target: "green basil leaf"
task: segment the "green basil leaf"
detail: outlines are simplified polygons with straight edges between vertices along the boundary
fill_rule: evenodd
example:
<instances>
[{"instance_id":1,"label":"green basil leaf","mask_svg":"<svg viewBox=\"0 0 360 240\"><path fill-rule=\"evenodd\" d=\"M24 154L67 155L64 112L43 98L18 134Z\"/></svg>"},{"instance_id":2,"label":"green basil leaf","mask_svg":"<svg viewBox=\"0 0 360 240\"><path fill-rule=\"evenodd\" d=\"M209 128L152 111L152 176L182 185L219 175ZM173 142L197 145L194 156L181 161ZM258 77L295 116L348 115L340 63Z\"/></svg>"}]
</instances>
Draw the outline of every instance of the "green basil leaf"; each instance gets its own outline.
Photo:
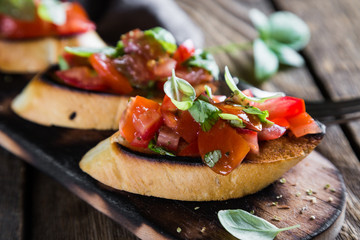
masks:
<instances>
[{"instance_id":1,"label":"green basil leaf","mask_svg":"<svg viewBox=\"0 0 360 240\"><path fill-rule=\"evenodd\" d=\"M254 42L254 53L255 71L255 75L257 79L262 80L266 79L270 77L276 73L278 69L279 63L278 59L274 52L271 51L264 42L260 39L256 39Z\"/></svg>"},{"instance_id":2,"label":"green basil leaf","mask_svg":"<svg viewBox=\"0 0 360 240\"><path fill-rule=\"evenodd\" d=\"M55 0L42 0L38 7L37 11L40 18L44 19L43 20L51 22L57 25L61 25L65 24L66 20L66 9L68 4Z\"/></svg>"},{"instance_id":3,"label":"green basil leaf","mask_svg":"<svg viewBox=\"0 0 360 240\"><path fill-rule=\"evenodd\" d=\"M110 57L116 56L117 54L117 52L115 48L111 47L98 48L84 47L65 47L65 51L72 54L82 57L90 57L92 54L97 53L102 53Z\"/></svg>"},{"instance_id":4,"label":"green basil leaf","mask_svg":"<svg viewBox=\"0 0 360 240\"><path fill-rule=\"evenodd\" d=\"M215 166L215 165L221 158L222 157L221 150L215 150L211 152L210 152L206 154L205 153L204 160L207 166L209 166L211 168Z\"/></svg>"},{"instance_id":5,"label":"green basil leaf","mask_svg":"<svg viewBox=\"0 0 360 240\"><path fill-rule=\"evenodd\" d=\"M270 33L270 27L267 16L257 9L251 9L249 12L249 17L255 27L258 31L261 39L266 39L269 37Z\"/></svg>"},{"instance_id":6,"label":"green basil leaf","mask_svg":"<svg viewBox=\"0 0 360 240\"><path fill-rule=\"evenodd\" d=\"M165 51L169 53L173 53L175 52L177 48L176 41L173 35L168 31L163 28L159 27L157 27L144 31L144 33L146 36L150 36L152 37L159 42Z\"/></svg>"},{"instance_id":7,"label":"green basil leaf","mask_svg":"<svg viewBox=\"0 0 360 240\"><path fill-rule=\"evenodd\" d=\"M36 12L36 7L33 0L1 0L0 3L0 13L3 14L7 15L13 18L26 21L30 21L34 20Z\"/></svg>"},{"instance_id":8,"label":"green basil leaf","mask_svg":"<svg viewBox=\"0 0 360 240\"><path fill-rule=\"evenodd\" d=\"M277 56L280 63L295 67L299 67L304 65L304 60L302 56L297 52L293 49L283 44L277 43L273 41L270 41L268 45L270 45L269 46Z\"/></svg>"},{"instance_id":9,"label":"green basil leaf","mask_svg":"<svg viewBox=\"0 0 360 240\"><path fill-rule=\"evenodd\" d=\"M149 143L148 148L152 151L161 155L176 156L173 153L169 152L163 148L156 145L154 140L151 140Z\"/></svg>"},{"instance_id":10,"label":"green basil leaf","mask_svg":"<svg viewBox=\"0 0 360 240\"><path fill-rule=\"evenodd\" d=\"M232 126L240 128L244 128L246 125L244 124L242 119L241 119L237 116L233 114L221 113L220 112L219 117L224 120L228 120Z\"/></svg>"},{"instance_id":11,"label":"green basil leaf","mask_svg":"<svg viewBox=\"0 0 360 240\"><path fill-rule=\"evenodd\" d=\"M297 225L285 228L280 229L276 227L276 226L261 218L239 209L240 210L222 210L218 212L218 217L223 227L230 233L234 236L242 240L254 240L252 239L261 240L271 240L275 238L278 233L284 231L289 230L300 227L300 225Z\"/></svg>"},{"instance_id":12,"label":"green basil leaf","mask_svg":"<svg viewBox=\"0 0 360 240\"><path fill-rule=\"evenodd\" d=\"M67 62L64 58L63 56L59 55L58 58L58 62L60 70L68 70L70 68L68 63Z\"/></svg>"},{"instance_id":13,"label":"green basil leaf","mask_svg":"<svg viewBox=\"0 0 360 240\"><path fill-rule=\"evenodd\" d=\"M175 76L175 72L173 69L172 73L172 77L170 77L168 81L164 83L164 91L165 93L171 100L176 107L181 110L187 110L192 106L194 101L196 97L196 93L194 88L187 81L182 79Z\"/></svg>"},{"instance_id":14,"label":"green basil leaf","mask_svg":"<svg viewBox=\"0 0 360 240\"><path fill-rule=\"evenodd\" d=\"M308 27L304 21L294 14L289 12L283 11L279 11L281 12L276 12L269 17L269 22L271 30L271 38L295 50L301 50L306 46L310 39L310 31Z\"/></svg>"},{"instance_id":15,"label":"green basil leaf","mask_svg":"<svg viewBox=\"0 0 360 240\"><path fill-rule=\"evenodd\" d=\"M229 70L227 66L225 66L225 73L224 75L226 83L230 89L234 94L236 97L237 95L240 100L245 100L245 99L250 101L255 102L261 103L269 99L280 97L284 96L284 94L280 92L273 93L259 90L260 89L252 89L252 92L254 92L254 90L259 94L260 94L265 97L257 98L259 97L249 97L247 96L239 90L235 82L233 77L231 75Z\"/></svg>"},{"instance_id":16,"label":"green basil leaf","mask_svg":"<svg viewBox=\"0 0 360 240\"><path fill-rule=\"evenodd\" d=\"M200 67L206 70L217 80L218 80L219 74L219 68L212 54L209 53L209 52L198 49L199 50L196 50L193 56L191 56L188 60L183 63L186 66Z\"/></svg>"},{"instance_id":17,"label":"green basil leaf","mask_svg":"<svg viewBox=\"0 0 360 240\"><path fill-rule=\"evenodd\" d=\"M274 123L270 121L266 118L270 115L269 114L267 110L262 111L259 109L255 107L251 106L250 107L243 109L243 111L249 114L256 115L258 116L260 121L264 123L271 124L273 124Z\"/></svg>"},{"instance_id":18,"label":"green basil leaf","mask_svg":"<svg viewBox=\"0 0 360 240\"><path fill-rule=\"evenodd\" d=\"M200 123L201 127L204 132L209 131L212 127L217 121L219 117L219 113L221 112L218 108L211 104L202 100L199 99L198 98L188 110L191 115L196 122Z\"/></svg>"},{"instance_id":19,"label":"green basil leaf","mask_svg":"<svg viewBox=\"0 0 360 240\"><path fill-rule=\"evenodd\" d=\"M213 95L212 94L212 90L209 86L205 85L205 92L210 99L212 99Z\"/></svg>"},{"instance_id":20,"label":"green basil leaf","mask_svg":"<svg viewBox=\"0 0 360 240\"><path fill-rule=\"evenodd\" d=\"M124 45L123 41L121 40L117 42L116 48L116 52L117 52L116 56L113 57L116 57L121 56L125 54Z\"/></svg>"}]
</instances>

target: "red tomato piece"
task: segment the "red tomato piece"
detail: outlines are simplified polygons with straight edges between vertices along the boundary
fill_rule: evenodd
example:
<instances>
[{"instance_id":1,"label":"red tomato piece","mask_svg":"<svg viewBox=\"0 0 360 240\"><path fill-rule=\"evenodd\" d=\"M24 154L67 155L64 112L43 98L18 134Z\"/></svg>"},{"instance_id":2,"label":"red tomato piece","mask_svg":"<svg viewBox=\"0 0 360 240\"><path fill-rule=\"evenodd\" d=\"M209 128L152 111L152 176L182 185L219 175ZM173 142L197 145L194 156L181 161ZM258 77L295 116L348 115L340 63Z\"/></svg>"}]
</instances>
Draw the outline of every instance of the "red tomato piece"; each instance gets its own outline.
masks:
<instances>
[{"instance_id":1,"label":"red tomato piece","mask_svg":"<svg viewBox=\"0 0 360 240\"><path fill-rule=\"evenodd\" d=\"M226 96L224 95L214 95L213 94L212 99L214 102L214 103L218 103L223 102L226 100Z\"/></svg>"},{"instance_id":2,"label":"red tomato piece","mask_svg":"<svg viewBox=\"0 0 360 240\"><path fill-rule=\"evenodd\" d=\"M165 126L162 126L159 131L158 137L157 140L157 145L165 148L173 152L176 152L178 148L179 144L180 136L174 131L170 128Z\"/></svg>"},{"instance_id":3,"label":"red tomato piece","mask_svg":"<svg viewBox=\"0 0 360 240\"><path fill-rule=\"evenodd\" d=\"M257 154L259 153L258 136L258 132L253 131L248 129L236 128L237 132L246 140L249 145L250 149L251 152Z\"/></svg>"},{"instance_id":4,"label":"red tomato piece","mask_svg":"<svg viewBox=\"0 0 360 240\"><path fill-rule=\"evenodd\" d=\"M83 57L79 56L66 52L63 55L63 57L66 61L68 63L69 67L82 66L87 66L91 67L87 57Z\"/></svg>"},{"instance_id":5,"label":"red tomato piece","mask_svg":"<svg viewBox=\"0 0 360 240\"><path fill-rule=\"evenodd\" d=\"M104 91L108 88L107 87L100 77L93 73L91 71L88 67L84 66L80 67L74 67L67 70L57 71L56 70L56 75L67 84L74 87L87 90L100 91Z\"/></svg>"},{"instance_id":6,"label":"red tomato piece","mask_svg":"<svg viewBox=\"0 0 360 240\"><path fill-rule=\"evenodd\" d=\"M195 47L193 42L191 39L187 39L180 45L179 46L173 56L173 58L178 62L176 63L180 64L188 59L193 55L195 51Z\"/></svg>"},{"instance_id":7,"label":"red tomato piece","mask_svg":"<svg viewBox=\"0 0 360 240\"><path fill-rule=\"evenodd\" d=\"M92 54L89 59L90 63L95 70L98 74L111 89L114 93L121 94L127 94L133 91L133 89L128 80L128 79L123 76L115 67L110 58L103 54Z\"/></svg>"},{"instance_id":8,"label":"red tomato piece","mask_svg":"<svg viewBox=\"0 0 360 240\"><path fill-rule=\"evenodd\" d=\"M199 152L204 161L205 155L216 150L221 150L221 157L217 163L211 169L215 172L224 175L228 174L240 164L250 150L249 144L247 142L238 132L224 121L220 120L211 128L211 130L207 132L200 131L198 138L198 142Z\"/></svg>"},{"instance_id":9,"label":"red tomato piece","mask_svg":"<svg viewBox=\"0 0 360 240\"><path fill-rule=\"evenodd\" d=\"M182 149L181 148L177 154L177 156L183 156L196 157L200 156L198 145L198 141L197 140L193 142L185 145Z\"/></svg>"},{"instance_id":10,"label":"red tomato piece","mask_svg":"<svg viewBox=\"0 0 360 240\"><path fill-rule=\"evenodd\" d=\"M258 104L254 105L259 108L261 111L266 110L270 113L268 118L269 120L277 118L286 118L294 116L299 114L305 112L305 104L303 99L287 96L283 97L281 97L267 100L263 103Z\"/></svg>"},{"instance_id":11,"label":"red tomato piece","mask_svg":"<svg viewBox=\"0 0 360 240\"><path fill-rule=\"evenodd\" d=\"M276 119L272 119L271 121L280 126L287 128L289 128L290 125L288 121L284 118L274 118Z\"/></svg>"},{"instance_id":12,"label":"red tomato piece","mask_svg":"<svg viewBox=\"0 0 360 240\"><path fill-rule=\"evenodd\" d=\"M258 133L258 138L260 141L267 140L273 140L281 137L286 132L286 128L278 125L276 124L274 124L268 127L264 127L262 131Z\"/></svg>"},{"instance_id":13,"label":"red tomato piece","mask_svg":"<svg viewBox=\"0 0 360 240\"><path fill-rule=\"evenodd\" d=\"M200 124L196 122L188 111L183 111L180 116L179 119L177 129L177 131L182 138L188 143L191 143L197 140L198 135L200 130Z\"/></svg>"},{"instance_id":14,"label":"red tomato piece","mask_svg":"<svg viewBox=\"0 0 360 240\"><path fill-rule=\"evenodd\" d=\"M178 119L176 115L175 114L177 110L176 106L172 103L171 99L166 95L165 94L161 107L161 111L164 122L165 125L173 129L176 129L178 123Z\"/></svg>"},{"instance_id":15,"label":"red tomato piece","mask_svg":"<svg viewBox=\"0 0 360 240\"><path fill-rule=\"evenodd\" d=\"M163 121L161 115L160 110L160 106L157 102L138 96L134 97L136 98L131 98L130 102L127 109L119 123L119 132L130 144L134 146L147 147L148 143L154 136L161 126Z\"/></svg>"},{"instance_id":16,"label":"red tomato piece","mask_svg":"<svg viewBox=\"0 0 360 240\"><path fill-rule=\"evenodd\" d=\"M292 132L296 137L300 137L309 134L313 134L320 133L321 129L316 122L308 113L304 112L304 113L299 114L291 118L287 118L290 125L290 129Z\"/></svg>"}]
</instances>

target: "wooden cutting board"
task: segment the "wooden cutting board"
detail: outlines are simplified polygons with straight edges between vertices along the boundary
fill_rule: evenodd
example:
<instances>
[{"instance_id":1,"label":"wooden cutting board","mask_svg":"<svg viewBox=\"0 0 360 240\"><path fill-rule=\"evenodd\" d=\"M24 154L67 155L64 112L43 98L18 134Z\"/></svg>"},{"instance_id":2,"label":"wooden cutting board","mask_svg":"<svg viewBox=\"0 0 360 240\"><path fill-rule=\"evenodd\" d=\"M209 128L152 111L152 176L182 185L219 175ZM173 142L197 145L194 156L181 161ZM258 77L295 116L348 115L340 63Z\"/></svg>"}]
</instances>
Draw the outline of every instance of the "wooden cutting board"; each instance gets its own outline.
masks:
<instances>
[{"instance_id":1,"label":"wooden cutting board","mask_svg":"<svg viewBox=\"0 0 360 240\"><path fill-rule=\"evenodd\" d=\"M217 211L224 209L242 209L250 211L279 227L283 227L300 224L300 228L284 232L278 235L277 239L333 239L339 232L344 219L345 205L345 187L339 171L326 159L319 154L315 152L284 175L285 183L278 181L256 194L239 199L216 202L183 202L142 196L121 191L113 191L104 186L81 171L78 166L81 156L103 139L111 135L112 131L102 131L80 130L52 127L45 127L25 121L14 114L9 108L11 101L27 82L30 76L8 76L0 75L0 144L9 150L54 178L91 205L127 228L142 239L235 239L220 224L217 218Z\"/></svg>"}]
</instances>

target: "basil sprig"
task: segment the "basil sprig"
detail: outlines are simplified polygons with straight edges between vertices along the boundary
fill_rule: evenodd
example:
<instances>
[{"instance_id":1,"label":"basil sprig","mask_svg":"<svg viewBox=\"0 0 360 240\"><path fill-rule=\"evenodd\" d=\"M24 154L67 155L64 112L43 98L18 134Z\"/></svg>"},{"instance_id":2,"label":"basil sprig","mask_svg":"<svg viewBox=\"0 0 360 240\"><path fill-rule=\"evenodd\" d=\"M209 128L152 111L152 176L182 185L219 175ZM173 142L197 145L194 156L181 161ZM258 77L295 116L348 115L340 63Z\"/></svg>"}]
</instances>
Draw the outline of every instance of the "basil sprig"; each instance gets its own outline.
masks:
<instances>
[{"instance_id":1,"label":"basil sprig","mask_svg":"<svg viewBox=\"0 0 360 240\"><path fill-rule=\"evenodd\" d=\"M200 123L201 128L204 132L209 131L212 127L217 121L221 112L218 108L211 104L205 101L199 99L198 98L188 110L191 115L196 122Z\"/></svg>"},{"instance_id":2,"label":"basil sprig","mask_svg":"<svg viewBox=\"0 0 360 240\"><path fill-rule=\"evenodd\" d=\"M219 116L221 119L229 121L232 126L241 128L245 128L245 124L244 124L242 119L240 119L237 115L225 113L220 113Z\"/></svg>"},{"instance_id":3,"label":"basil sprig","mask_svg":"<svg viewBox=\"0 0 360 240\"><path fill-rule=\"evenodd\" d=\"M97 48L85 47L67 47L69 46L65 47L65 51L74 55L82 57L90 57L92 54L97 53L102 53L110 57L116 57L118 54L118 52L116 48L110 47Z\"/></svg>"},{"instance_id":4,"label":"basil sprig","mask_svg":"<svg viewBox=\"0 0 360 240\"><path fill-rule=\"evenodd\" d=\"M217 80L218 80L219 74L219 68L213 56L213 55L206 51L201 50L197 49L199 50L195 51L194 55L189 58L188 60L183 63L186 66L200 67L206 70Z\"/></svg>"},{"instance_id":5,"label":"basil sprig","mask_svg":"<svg viewBox=\"0 0 360 240\"><path fill-rule=\"evenodd\" d=\"M155 40L159 42L165 51L169 53L173 53L175 52L177 48L176 41L173 35L168 31L163 28L159 27L157 27L144 31L145 36L149 36L154 38Z\"/></svg>"},{"instance_id":6,"label":"basil sprig","mask_svg":"<svg viewBox=\"0 0 360 240\"><path fill-rule=\"evenodd\" d=\"M61 25L65 24L66 20L66 11L68 4L57 0L41 0L40 4L38 6L37 12L40 18L41 18L45 21L51 22L57 25Z\"/></svg>"},{"instance_id":7,"label":"basil sprig","mask_svg":"<svg viewBox=\"0 0 360 240\"><path fill-rule=\"evenodd\" d=\"M279 65L279 63L295 67L299 67L304 64L304 60L300 54L296 52L302 49L306 46L310 39L310 32L306 23L294 14L289 12L283 11L276 12L272 14L267 18L263 13L256 9L253 9L248 13L251 20L258 32L259 37L255 39L253 47L254 49L255 75L257 79L262 80L269 78L277 72Z\"/></svg>"},{"instance_id":8,"label":"basil sprig","mask_svg":"<svg viewBox=\"0 0 360 240\"><path fill-rule=\"evenodd\" d=\"M294 229L300 227L300 225L293 226L279 229L276 226L261 218L239 209L240 210L222 210L218 212L218 217L223 227L230 233L234 236L242 240L251 240L255 239L260 240L271 240L275 238L277 234L283 231Z\"/></svg>"},{"instance_id":9,"label":"basil sprig","mask_svg":"<svg viewBox=\"0 0 360 240\"><path fill-rule=\"evenodd\" d=\"M243 111L249 114L255 115L258 116L259 120L264 123L271 124L273 124L274 123L266 118L269 116L269 112L266 110L262 111L258 108L252 106L246 107L248 108L243 109Z\"/></svg>"},{"instance_id":10,"label":"basil sprig","mask_svg":"<svg viewBox=\"0 0 360 240\"><path fill-rule=\"evenodd\" d=\"M1 0L0 3L0 13L1 13L20 20L30 21L34 19L35 17L36 11L36 7L33 0Z\"/></svg>"}]
</instances>

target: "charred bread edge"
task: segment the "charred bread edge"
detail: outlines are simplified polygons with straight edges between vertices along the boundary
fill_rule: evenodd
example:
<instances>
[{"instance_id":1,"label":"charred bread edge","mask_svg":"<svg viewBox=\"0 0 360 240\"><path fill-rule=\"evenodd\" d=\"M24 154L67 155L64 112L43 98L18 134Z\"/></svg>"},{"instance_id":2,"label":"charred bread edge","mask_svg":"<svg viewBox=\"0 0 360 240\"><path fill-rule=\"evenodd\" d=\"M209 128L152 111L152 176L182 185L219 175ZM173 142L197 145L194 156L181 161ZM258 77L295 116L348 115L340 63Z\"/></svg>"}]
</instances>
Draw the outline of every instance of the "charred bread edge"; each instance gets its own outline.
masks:
<instances>
[{"instance_id":1,"label":"charred bread edge","mask_svg":"<svg viewBox=\"0 0 360 240\"><path fill-rule=\"evenodd\" d=\"M87 31L89 32L63 37L49 37L20 40L10 40L0 39L0 71L7 73L33 73L45 70L48 66L57 62L58 56L62 53L65 46L75 46L98 47L102 47L106 45L95 31Z\"/></svg>"},{"instance_id":2,"label":"charred bread edge","mask_svg":"<svg viewBox=\"0 0 360 240\"><path fill-rule=\"evenodd\" d=\"M209 168L200 162L199 157L193 162L188 162L191 158L184 158L171 160L171 158L166 156L156 156L136 153L115 143L111 143L109 138L101 142L95 147L85 154L80 163L80 168L94 178L106 185L116 189L143 195L159 197L176 200L193 201L207 201L224 200L233 198L237 198L254 193L264 188L279 178L287 171L310 153L320 141L323 134L306 135L301 139L310 144L308 149L300 149L298 155L284 158L279 158L275 161L254 162L245 160L240 166L227 176L218 175Z\"/></svg>"},{"instance_id":3,"label":"charred bread edge","mask_svg":"<svg viewBox=\"0 0 360 240\"><path fill-rule=\"evenodd\" d=\"M130 96L96 92L73 88L63 84L55 82L52 78L52 72L58 68L57 66L51 66L45 73L36 75L18 96L13 101L11 107L14 112L23 118L42 125L50 126L52 125L64 127L84 129L92 129L105 130L112 129L116 130L118 127L118 122L122 113L126 107Z\"/></svg>"}]
</instances>

